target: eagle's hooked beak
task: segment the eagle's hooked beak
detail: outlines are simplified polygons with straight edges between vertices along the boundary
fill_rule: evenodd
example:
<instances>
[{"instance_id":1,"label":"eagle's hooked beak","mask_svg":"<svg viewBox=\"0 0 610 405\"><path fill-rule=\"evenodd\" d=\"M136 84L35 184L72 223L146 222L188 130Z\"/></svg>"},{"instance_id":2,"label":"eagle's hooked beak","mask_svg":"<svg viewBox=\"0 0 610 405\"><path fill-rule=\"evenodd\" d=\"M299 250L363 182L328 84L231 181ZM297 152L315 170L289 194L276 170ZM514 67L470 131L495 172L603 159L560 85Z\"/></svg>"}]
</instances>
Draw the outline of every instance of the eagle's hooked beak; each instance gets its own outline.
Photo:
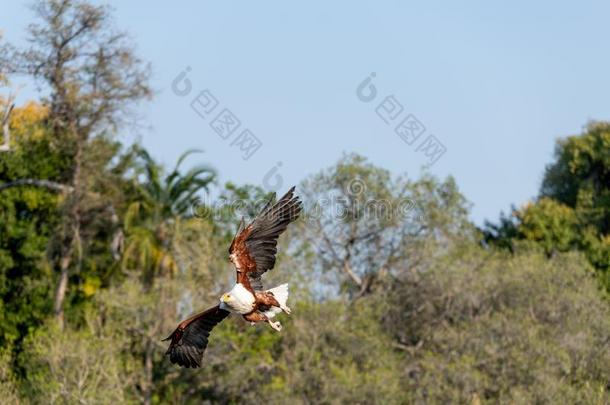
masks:
<instances>
[{"instance_id":1,"label":"eagle's hooked beak","mask_svg":"<svg viewBox=\"0 0 610 405\"><path fill-rule=\"evenodd\" d=\"M228 298L228 294L224 294L220 299L220 303L219 307L224 310L228 309L226 302L227 302Z\"/></svg>"}]
</instances>

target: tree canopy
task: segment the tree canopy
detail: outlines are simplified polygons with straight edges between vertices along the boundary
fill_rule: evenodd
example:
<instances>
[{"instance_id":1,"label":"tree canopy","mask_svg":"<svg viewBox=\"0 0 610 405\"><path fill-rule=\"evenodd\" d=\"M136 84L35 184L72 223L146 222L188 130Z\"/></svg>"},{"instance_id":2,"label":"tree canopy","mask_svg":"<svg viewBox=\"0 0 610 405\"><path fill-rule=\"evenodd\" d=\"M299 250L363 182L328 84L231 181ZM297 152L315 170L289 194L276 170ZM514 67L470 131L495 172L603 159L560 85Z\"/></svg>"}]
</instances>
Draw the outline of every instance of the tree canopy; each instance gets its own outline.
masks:
<instances>
[{"instance_id":1,"label":"tree canopy","mask_svg":"<svg viewBox=\"0 0 610 405\"><path fill-rule=\"evenodd\" d=\"M513 211L510 216L501 218L500 224L488 224L486 233L488 242L515 250L515 244L533 244L540 247L546 254L576 250L583 251L593 266L597 269L602 284L610 293L610 124L603 122L594 122L589 124L581 135L571 136L557 141L554 161L547 166L537 200Z\"/></svg>"}]
</instances>

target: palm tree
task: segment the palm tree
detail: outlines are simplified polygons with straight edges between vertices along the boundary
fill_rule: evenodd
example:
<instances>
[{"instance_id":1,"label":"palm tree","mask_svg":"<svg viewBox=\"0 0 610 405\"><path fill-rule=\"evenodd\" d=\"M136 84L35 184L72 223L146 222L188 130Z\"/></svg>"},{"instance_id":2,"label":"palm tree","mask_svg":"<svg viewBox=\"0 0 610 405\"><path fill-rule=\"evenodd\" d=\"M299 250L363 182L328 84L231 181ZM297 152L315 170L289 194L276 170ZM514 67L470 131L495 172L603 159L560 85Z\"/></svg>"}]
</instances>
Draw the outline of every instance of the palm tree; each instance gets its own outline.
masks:
<instances>
[{"instance_id":1,"label":"palm tree","mask_svg":"<svg viewBox=\"0 0 610 405\"><path fill-rule=\"evenodd\" d=\"M121 265L125 269L136 269L141 272L147 285L152 286L156 276L164 276L174 274L178 268L172 249L172 241L177 226L182 219L192 218L191 209L198 201L200 192L209 192L209 187L214 181L217 173L207 165L198 165L183 173L179 169L188 156L201 151L189 150L181 155L172 171L164 176L163 169L149 154L145 149L138 147L134 149L137 170L134 177L137 197L128 207L124 222L124 228L126 233L125 248Z\"/></svg>"}]
</instances>

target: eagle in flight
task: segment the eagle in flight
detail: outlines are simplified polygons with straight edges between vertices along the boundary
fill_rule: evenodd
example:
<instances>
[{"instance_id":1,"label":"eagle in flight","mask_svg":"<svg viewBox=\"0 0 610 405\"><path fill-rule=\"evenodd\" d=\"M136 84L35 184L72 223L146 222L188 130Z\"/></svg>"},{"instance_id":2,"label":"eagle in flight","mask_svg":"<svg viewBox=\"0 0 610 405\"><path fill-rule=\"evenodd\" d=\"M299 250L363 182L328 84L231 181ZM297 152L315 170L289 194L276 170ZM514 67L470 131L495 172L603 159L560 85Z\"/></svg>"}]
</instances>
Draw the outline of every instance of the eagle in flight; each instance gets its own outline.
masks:
<instances>
[{"instance_id":1,"label":"eagle in flight","mask_svg":"<svg viewBox=\"0 0 610 405\"><path fill-rule=\"evenodd\" d=\"M266 322L277 331L281 330L280 322L271 320L282 311L290 315L290 309L286 304L288 296L287 283L271 289L264 290L261 277L268 270L273 269L276 259L278 236L284 232L289 224L297 219L302 209L301 201L294 194L295 187L293 187L273 205L274 196L250 224L244 228L242 222L229 248L229 257L236 269L236 284L230 291L222 295L219 305L213 307L182 321L171 335L163 340L172 340L166 353L172 363L185 367L197 368L201 366L203 355L208 343L208 337L213 328L232 312L239 314L252 325L258 322Z\"/></svg>"}]
</instances>

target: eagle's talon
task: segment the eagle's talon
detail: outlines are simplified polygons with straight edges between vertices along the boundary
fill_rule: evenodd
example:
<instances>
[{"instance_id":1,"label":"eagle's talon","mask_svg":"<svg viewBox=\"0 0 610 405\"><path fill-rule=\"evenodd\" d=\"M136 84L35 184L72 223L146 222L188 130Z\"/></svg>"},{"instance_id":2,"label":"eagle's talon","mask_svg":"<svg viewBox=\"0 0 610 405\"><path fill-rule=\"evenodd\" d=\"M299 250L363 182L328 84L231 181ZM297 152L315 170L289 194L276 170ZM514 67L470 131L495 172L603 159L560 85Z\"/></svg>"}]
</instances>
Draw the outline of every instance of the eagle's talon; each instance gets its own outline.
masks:
<instances>
[{"instance_id":1,"label":"eagle's talon","mask_svg":"<svg viewBox=\"0 0 610 405\"><path fill-rule=\"evenodd\" d=\"M291 309L287 306L281 306L280 309L285 313L289 315L291 314Z\"/></svg>"},{"instance_id":2,"label":"eagle's talon","mask_svg":"<svg viewBox=\"0 0 610 405\"><path fill-rule=\"evenodd\" d=\"M275 330L279 332L281 331L282 327L281 323L279 321L275 322L273 322L270 320L268 320L269 325Z\"/></svg>"}]
</instances>

